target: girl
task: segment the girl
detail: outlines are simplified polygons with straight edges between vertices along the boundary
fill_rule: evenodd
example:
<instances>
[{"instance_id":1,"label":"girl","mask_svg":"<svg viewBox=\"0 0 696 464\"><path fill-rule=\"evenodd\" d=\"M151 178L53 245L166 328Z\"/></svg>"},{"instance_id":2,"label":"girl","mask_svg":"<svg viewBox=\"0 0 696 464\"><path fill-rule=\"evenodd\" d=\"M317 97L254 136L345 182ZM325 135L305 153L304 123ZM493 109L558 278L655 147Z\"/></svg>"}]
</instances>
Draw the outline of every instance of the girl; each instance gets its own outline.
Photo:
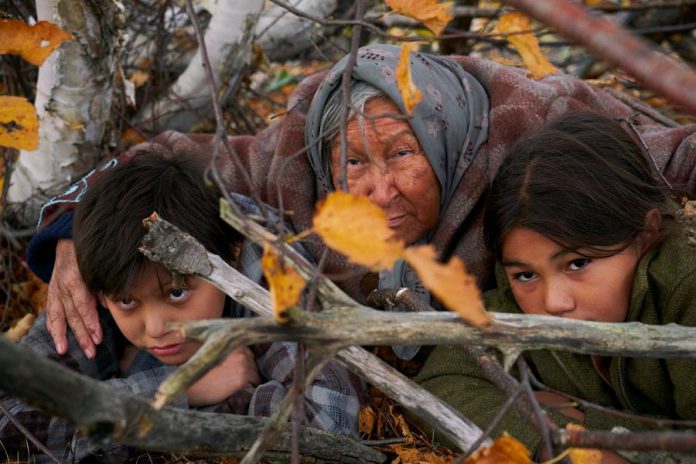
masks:
<instances>
[{"instance_id":1,"label":"girl","mask_svg":"<svg viewBox=\"0 0 696 464\"><path fill-rule=\"evenodd\" d=\"M556 120L521 143L504 162L491 186L484 222L485 243L498 261L496 273L498 288L485 294L486 308L495 311L549 315L590 321L696 325L696 255L671 217L677 205L670 201L661 182L656 181L645 155L619 123L594 113L573 113ZM535 350L524 354L540 382L551 388L600 405L642 415L675 419L696 419L696 360L604 357ZM461 410L485 429L506 399L457 347L439 347L433 352L416 379L427 388ZM562 426L571 421L582 423L587 429L610 429L618 424L633 430L651 428L653 424L621 418L591 408L549 409L551 417ZM512 412L498 426L495 433L507 431L533 449L537 449L540 437ZM537 392L537 399L545 406L569 402L551 392Z\"/></svg>"}]
</instances>

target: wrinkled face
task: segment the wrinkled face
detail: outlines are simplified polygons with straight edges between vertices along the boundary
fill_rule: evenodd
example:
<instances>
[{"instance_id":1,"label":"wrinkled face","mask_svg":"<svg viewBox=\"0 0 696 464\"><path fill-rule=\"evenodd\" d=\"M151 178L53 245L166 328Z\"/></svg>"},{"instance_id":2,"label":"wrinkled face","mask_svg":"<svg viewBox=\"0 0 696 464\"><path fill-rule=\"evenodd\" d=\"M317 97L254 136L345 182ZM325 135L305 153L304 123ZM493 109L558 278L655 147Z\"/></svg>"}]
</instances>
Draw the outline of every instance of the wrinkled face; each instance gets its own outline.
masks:
<instances>
[{"instance_id":1,"label":"wrinkled face","mask_svg":"<svg viewBox=\"0 0 696 464\"><path fill-rule=\"evenodd\" d=\"M502 248L502 261L516 301L522 311L528 314L550 315L582 320L605 322L625 322L629 307L633 280L641 252L635 242L618 254L602 258L589 258L567 249L538 233L526 228L515 228L505 238Z\"/></svg>"},{"instance_id":2,"label":"wrinkled face","mask_svg":"<svg viewBox=\"0 0 696 464\"><path fill-rule=\"evenodd\" d=\"M355 195L367 197L386 212L388 224L396 237L409 244L423 237L438 221L440 202L440 185L420 144L407 121L388 117L372 120L365 118L361 129L357 114L347 124L347 153L346 174L349 191ZM366 103L364 113L368 116L387 114L400 114L399 110L388 98L373 98ZM340 186L340 139L336 136L331 151L331 172L334 185Z\"/></svg>"},{"instance_id":3,"label":"wrinkled face","mask_svg":"<svg viewBox=\"0 0 696 464\"><path fill-rule=\"evenodd\" d=\"M200 346L200 342L183 339L179 332L167 327L167 323L219 318L222 314L225 300L224 294L214 286L196 277L186 277L184 285L174 286L170 273L157 266L146 266L137 278L127 297L115 300L100 294L100 301L110 312L119 328L129 342L139 349L146 350L164 364L179 365L188 360Z\"/></svg>"}]
</instances>

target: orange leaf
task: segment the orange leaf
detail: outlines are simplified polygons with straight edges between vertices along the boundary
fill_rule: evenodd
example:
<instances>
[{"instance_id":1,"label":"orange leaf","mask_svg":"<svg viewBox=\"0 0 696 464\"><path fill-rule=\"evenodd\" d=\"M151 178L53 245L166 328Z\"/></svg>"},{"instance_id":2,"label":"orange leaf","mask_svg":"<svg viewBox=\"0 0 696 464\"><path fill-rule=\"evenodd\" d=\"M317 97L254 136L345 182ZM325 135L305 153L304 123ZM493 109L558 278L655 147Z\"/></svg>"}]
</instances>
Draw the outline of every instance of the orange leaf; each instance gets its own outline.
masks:
<instances>
[{"instance_id":1,"label":"orange leaf","mask_svg":"<svg viewBox=\"0 0 696 464\"><path fill-rule=\"evenodd\" d=\"M39 136L38 134L39 122L35 112L34 106L24 98L11 96L0 96L0 146L4 146L31 151L38 148Z\"/></svg>"},{"instance_id":2,"label":"orange leaf","mask_svg":"<svg viewBox=\"0 0 696 464\"><path fill-rule=\"evenodd\" d=\"M602 464L602 453L599 449L581 448L568 448L568 455L574 464ZM568 423L565 428L568 430L585 431L586 429L581 425L573 423Z\"/></svg>"},{"instance_id":3,"label":"orange leaf","mask_svg":"<svg viewBox=\"0 0 696 464\"><path fill-rule=\"evenodd\" d=\"M516 49L521 56L527 68L535 79L539 79L558 71L547 59L540 49L538 40L531 32L521 33L518 32L530 31L531 27L529 17L519 12L514 12L505 14L501 16L496 27L496 31L500 33L512 34L505 37L508 42Z\"/></svg>"},{"instance_id":4,"label":"orange leaf","mask_svg":"<svg viewBox=\"0 0 696 464\"><path fill-rule=\"evenodd\" d=\"M359 414L359 433L369 435L374 428L377 421L377 418L374 410L371 405L366 405L360 409Z\"/></svg>"},{"instance_id":5,"label":"orange leaf","mask_svg":"<svg viewBox=\"0 0 696 464\"><path fill-rule=\"evenodd\" d=\"M40 21L31 26L20 20L7 20L0 20L0 54L18 54L33 65L40 66L44 61L63 41L75 39L72 35L64 31L54 24L46 21Z\"/></svg>"},{"instance_id":6,"label":"orange leaf","mask_svg":"<svg viewBox=\"0 0 696 464\"><path fill-rule=\"evenodd\" d=\"M460 317L470 324L477 326L488 324L490 319L482 304L481 295L474 278L468 273L462 260L455 256L446 264L439 263L436 259L436 252L431 245L412 246L405 250L404 256L406 260L416 271L425 286L450 310L458 313Z\"/></svg>"},{"instance_id":7,"label":"orange leaf","mask_svg":"<svg viewBox=\"0 0 696 464\"><path fill-rule=\"evenodd\" d=\"M453 6L453 2L448 2L438 3L437 0L386 0L386 4L397 13L420 21L436 35L440 35L447 25L454 17L450 11Z\"/></svg>"},{"instance_id":8,"label":"orange leaf","mask_svg":"<svg viewBox=\"0 0 696 464\"><path fill-rule=\"evenodd\" d=\"M275 321L279 324L287 324L289 320L288 310L298 302L302 291L305 286L305 281L296 270L283 264L280 258L271 247L266 246L261 261L263 271L270 288L270 293L273 309L273 314Z\"/></svg>"},{"instance_id":9,"label":"orange leaf","mask_svg":"<svg viewBox=\"0 0 696 464\"><path fill-rule=\"evenodd\" d=\"M11 341L17 342L21 340L29 331L33 327L36 317L33 313L27 313L13 326L4 333Z\"/></svg>"},{"instance_id":10,"label":"orange leaf","mask_svg":"<svg viewBox=\"0 0 696 464\"><path fill-rule=\"evenodd\" d=\"M328 246L344 254L353 262L370 268L376 271L385 268L391 268L396 260L400 258L404 249L403 242L393 238L393 233L388 226L385 212L365 197L358 197L346 192L337 191L331 193L318 206L313 219L313 230L322 237Z\"/></svg>"},{"instance_id":11,"label":"orange leaf","mask_svg":"<svg viewBox=\"0 0 696 464\"><path fill-rule=\"evenodd\" d=\"M496 464L500 463L513 464L532 464L532 460L529 458L530 453L523 444L511 436L505 434L494 441L493 445L478 450L463 462L466 464Z\"/></svg>"},{"instance_id":12,"label":"orange leaf","mask_svg":"<svg viewBox=\"0 0 696 464\"><path fill-rule=\"evenodd\" d=\"M410 67L410 54L415 48L415 44L409 43L404 43L401 48L400 59L396 69L396 73L397 85L403 98L405 109L407 114L411 114L412 111L422 99L422 94L412 81Z\"/></svg>"},{"instance_id":13,"label":"orange leaf","mask_svg":"<svg viewBox=\"0 0 696 464\"><path fill-rule=\"evenodd\" d=\"M150 76L149 72L136 69L130 74L129 81L133 83L136 88L141 86L145 84L149 80Z\"/></svg>"}]
</instances>

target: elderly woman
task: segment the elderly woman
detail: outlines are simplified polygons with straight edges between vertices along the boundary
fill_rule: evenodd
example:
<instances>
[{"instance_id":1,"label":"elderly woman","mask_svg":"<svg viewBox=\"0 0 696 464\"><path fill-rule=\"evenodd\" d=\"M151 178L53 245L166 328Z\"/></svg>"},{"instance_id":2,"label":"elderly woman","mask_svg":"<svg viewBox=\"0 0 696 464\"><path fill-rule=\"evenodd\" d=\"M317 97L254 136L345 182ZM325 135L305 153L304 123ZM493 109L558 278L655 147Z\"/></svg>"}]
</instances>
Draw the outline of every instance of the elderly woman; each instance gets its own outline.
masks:
<instances>
[{"instance_id":1,"label":"elderly woman","mask_svg":"<svg viewBox=\"0 0 696 464\"><path fill-rule=\"evenodd\" d=\"M674 184L693 192L696 186L695 125L668 128L655 121L639 102L630 107L603 91L569 76L553 76L537 81L527 78L526 71L471 57L439 57L423 53L411 53L411 76L424 96L409 118L404 116L402 97L396 86L395 70L399 59L399 46L376 45L360 48L351 76L351 110L348 124L345 166L341 166L339 127L341 112L341 79L347 60L341 60L328 72L307 77L291 97L284 120L254 136L229 137L231 145L251 179L250 186L229 153L220 158L220 173L232 190L247 195L254 191L261 200L291 213L287 219L295 230L309 229L315 203L340 185L343 171L349 191L368 197L385 211L392 231L408 243L425 242L433 244L443 260L460 255L485 289L491 284L492 264L480 237L483 201L489 182L514 142L551 119L570 110L592 110L627 122L646 146L655 166ZM50 331L60 352L66 340L66 319L84 350L92 350L101 337L93 301L81 284L73 256L71 236L71 215L63 214L39 232L30 251L29 263L43 279L50 280L48 309ZM358 269L336 253L327 254L325 272L353 276L338 283L353 297L362 302L371 289L407 286L427 298L427 293L409 267L399 263L394 270L375 276ZM152 143L211 156L213 138L208 135L186 135L169 132L156 137ZM79 199L88 181L76 185L69 194L52 201L45 210L45 217ZM310 253L318 259L326 249L318 238L305 243ZM410 358L416 350L402 349L400 355ZM120 157L126 159L138 151L136 147Z\"/></svg>"}]
</instances>

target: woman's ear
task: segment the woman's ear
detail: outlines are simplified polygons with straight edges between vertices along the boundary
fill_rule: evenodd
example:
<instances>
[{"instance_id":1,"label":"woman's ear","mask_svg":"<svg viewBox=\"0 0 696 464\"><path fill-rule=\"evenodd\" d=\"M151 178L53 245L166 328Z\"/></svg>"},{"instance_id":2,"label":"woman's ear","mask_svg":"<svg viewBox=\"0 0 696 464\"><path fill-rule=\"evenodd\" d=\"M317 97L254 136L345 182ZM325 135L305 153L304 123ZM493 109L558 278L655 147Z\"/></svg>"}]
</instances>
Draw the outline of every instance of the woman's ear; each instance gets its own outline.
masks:
<instances>
[{"instance_id":1,"label":"woman's ear","mask_svg":"<svg viewBox=\"0 0 696 464\"><path fill-rule=\"evenodd\" d=\"M641 254L647 251L657 242L661 235L662 229L662 216L659 210L655 208L653 208L646 213L644 221L644 226L643 230L638 237Z\"/></svg>"}]
</instances>

